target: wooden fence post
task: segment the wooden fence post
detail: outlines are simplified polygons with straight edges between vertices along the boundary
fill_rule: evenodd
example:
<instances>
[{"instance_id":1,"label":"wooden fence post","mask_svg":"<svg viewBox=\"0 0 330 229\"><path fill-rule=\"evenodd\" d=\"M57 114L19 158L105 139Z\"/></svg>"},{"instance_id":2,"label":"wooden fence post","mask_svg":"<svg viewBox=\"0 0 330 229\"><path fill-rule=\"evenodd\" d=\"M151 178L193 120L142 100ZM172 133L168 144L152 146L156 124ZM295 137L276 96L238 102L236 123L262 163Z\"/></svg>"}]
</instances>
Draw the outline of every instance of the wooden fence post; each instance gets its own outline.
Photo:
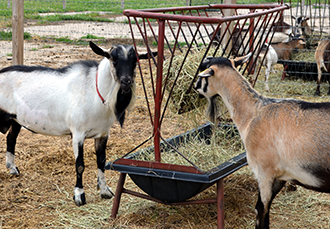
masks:
<instances>
[{"instance_id":1,"label":"wooden fence post","mask_svg":"<svg viewBox=\"0 0 330 229\"><path fill-rule=\"evenodd\" d=\"M233 32L234 23L228 22L229 23L230 23L228 30L224 35L224 37L222 41L222 45L224 45L228 44L227 48L225 51L227 54L232 48L232 44L231 40L229 43L229 40L230 36ZM224 16L231 16L235 15L235 10L233 9L224 9L223 12L224 12ZM224 4L236 4L236 0L224 0L223 3ZM226 26L225 22L221 27L221 34L223 34Z\"/></svg>"},{"instance_id":2,"label":"wooden fence post","mask_svg":"<svg viewBox=\"0 0 330 229\"><path fill-rule=\"evenodd\" d=\"M121 10L124 10L125 6L125 1L123 0L121 0Z\"/></svg>"},{"instance_id":3,"label":"wooden fence post","mask_svg":"<svg viewBox=\"0 0 330 229\"><path fill-rule=\"evenodd\" d=\"M23 50L24 38L24 0L13 0L12 3L12 47L13 61L13 65L22 65L23 63L23 56L24 48Z\"/></svg>"}]
</instances>

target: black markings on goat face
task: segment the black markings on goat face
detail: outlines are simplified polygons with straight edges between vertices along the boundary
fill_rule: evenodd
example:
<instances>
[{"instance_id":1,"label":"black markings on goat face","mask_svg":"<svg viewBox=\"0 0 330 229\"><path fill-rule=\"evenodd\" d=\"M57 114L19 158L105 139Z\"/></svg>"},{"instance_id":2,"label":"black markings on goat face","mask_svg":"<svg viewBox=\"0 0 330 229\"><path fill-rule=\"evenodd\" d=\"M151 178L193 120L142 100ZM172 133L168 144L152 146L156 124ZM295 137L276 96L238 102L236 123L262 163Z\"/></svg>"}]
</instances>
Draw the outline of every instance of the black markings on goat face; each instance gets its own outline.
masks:
<instances>
[{"instance_id":1,"label":"black markings on goat face","mask_svg":"<svg viewBox=\"0 0 330 229\"><path fill-rule=\"evenodd\" d=\"M214 70L210 68L208 68L208 69L200 73L199 73L198 77L199 76L195 84L195 88L200 94L210 98L211 97L215 94L211 92L209 86L209 78L213 76L214 74Z\"/></svg>"},{"instance_id":2,"label":"black markings on goat face","mask_svg":"<svg viewBox=\"0 0 330 229\"><path fill-rule=\"evenodd\" d=\"M111 55L111 59L115 68L117 79L121 86L122 92L125 93L130 93L131 91L132 84L134 83L135 74L135 70L137 61L137 56L133 46L119 45L113 48L110 55Z\"/></svg>"}]
</instances>

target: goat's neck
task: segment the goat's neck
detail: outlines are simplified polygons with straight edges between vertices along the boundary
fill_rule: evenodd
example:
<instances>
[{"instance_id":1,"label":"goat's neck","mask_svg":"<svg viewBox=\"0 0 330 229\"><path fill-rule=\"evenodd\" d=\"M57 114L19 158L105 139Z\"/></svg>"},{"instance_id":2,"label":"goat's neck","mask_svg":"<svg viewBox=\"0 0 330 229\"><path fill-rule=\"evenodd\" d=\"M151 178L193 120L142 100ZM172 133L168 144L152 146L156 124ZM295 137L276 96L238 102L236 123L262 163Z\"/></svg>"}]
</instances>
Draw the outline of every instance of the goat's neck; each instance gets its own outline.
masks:
<instances>
[{"instance_id":1,"label":"goat's neck","mask_svg":"<svg viewBox=\"0 0 330 229\"><path fill-rule=\"evenodd\" d=\"M117 93L120 87L120 85L117 81L115 68L114 67L108 59L104 58L100 63L97 69L98 79L97 86L100 93L105 100L105 103L109 105L109 106L114 108L117 95Z\"/></svg>"},{"instance_id":2,"label":"goat's neck","mask_svg":"<svg viewBox=\"0 0 330 229\"><path fill-rule=\"evenodd\" d=\"M220 81L219 82L219 89L218 93L222 98L228 109L232 118L240 132L244 132L246 128L255 115L261 100L262 100L262 96L255 91L245 78L235 69L227 68L227 71L224 71Z\"/></svg>"}]
</instances>

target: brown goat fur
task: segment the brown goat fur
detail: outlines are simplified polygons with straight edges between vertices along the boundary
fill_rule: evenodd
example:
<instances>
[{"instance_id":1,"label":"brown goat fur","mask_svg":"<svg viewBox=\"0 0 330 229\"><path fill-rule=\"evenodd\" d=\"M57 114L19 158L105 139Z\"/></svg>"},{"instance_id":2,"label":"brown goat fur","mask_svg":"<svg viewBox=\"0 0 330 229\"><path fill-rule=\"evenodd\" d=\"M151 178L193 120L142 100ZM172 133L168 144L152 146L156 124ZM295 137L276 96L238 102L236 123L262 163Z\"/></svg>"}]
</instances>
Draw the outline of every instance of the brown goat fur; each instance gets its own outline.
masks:
<instances>
[{"instance_id":1,"label":"brown goat fur","mask_svg":"<svg viewBox=\"0 0 330 229\"><path fill-rule=\"evenodd\" d=\"M320 85L322 74L322 70L326 71L326 72L330 73L330 41L329 39L325 39L325 40L320 41L316 50L315 54L315 58L317 65L318 76L317 79L317 88L315 94L316 95L320 95ZM329 90L328 94L330 94L330 88L329 86Z\"/></svg>"},{"instance_id":2,"label":"brown goat fur","mask_svg":"<svg viewBox=\"0 0 330 229\"><path fill-rule=\"evenodd\" d=\"M289 60L291 54L293 50L293 49L297 48L298 49L302 49L304 48L306 43L305 42L303 38L297 38L299 39L294 39L288 42L284 43L282 43L272 44L272 46L275 50L278 56L278 59L281 60Z\"/></svg>"},{"instance_id":3,"label":"brown goat fur","mask_svg":"<svg viewBox=\"0 0 330 229\"><path fill-rule=\"evenodd\" d=\"M259 195L256 207L257 217L256 228L269 228L269 211L272 201L288 180L307 188L323 192L330 192L330 103L312 103L300 100L267 98L259 94L235 68L236 61L220 57L209 61L208 68L200 74L195 86L198 92L209 98L220 95L227 107L232 118L238 129L246 150L248 163L258 182L259 188Z\"/></svg>"}]
</instances>

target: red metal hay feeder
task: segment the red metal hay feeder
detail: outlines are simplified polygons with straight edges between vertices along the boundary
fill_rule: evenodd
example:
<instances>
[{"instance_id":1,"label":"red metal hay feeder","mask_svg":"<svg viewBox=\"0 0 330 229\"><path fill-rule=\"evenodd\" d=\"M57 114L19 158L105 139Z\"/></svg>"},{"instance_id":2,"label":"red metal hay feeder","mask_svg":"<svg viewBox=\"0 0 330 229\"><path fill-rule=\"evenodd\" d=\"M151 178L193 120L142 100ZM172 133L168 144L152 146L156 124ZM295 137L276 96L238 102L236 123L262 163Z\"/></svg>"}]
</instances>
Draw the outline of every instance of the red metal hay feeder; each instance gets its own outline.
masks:
<instances>
[{"instance_id":1,"label":"red metal hay feeder","mask_svg":"<svg viewBox=\"0 0 330 229\"><path fill-rule=\"evenodd\" d=\"M265 41L271 36L271 27L281 17L283 10L290 8L285 5L269 4L271 5L214 5L144 10L125 10L124 14L128 19L135 48L137 51L137 41L142 40L143 44L150 56L149 69L152 91L148 93L145 84L147 77L142 72L140 62L138 64L153 132L152 136L133 150L134 152L152 138L155 161L143 161L135 160L134 156L125 156L107 164L105 168L121 172L117 188L111 216L116 218L122 193L126 193L165 204L175 205L188 204L217 203L218 215L218 228L224 228L223 178L246 164L246 159L244 153L216 167L210 172L205 173L195 166L186 166L161 163L161 152L169 148L175 148L176 144L191 133L166 140L162 138L161 127L173 90L176 86L176 81L185 64L188 55L192 53L193 49L203 50L203 56L199 61L199 65L206 56L218 56L233 57L251 52L257 56ZM171 89L165 97L165 89L168 83L169 72L163 72L164 61L168 62L170 67L176 54L184 57ZM217 199L186 201L210 186L217 182ZM125 178L127 173L138 186L149 195L135 192L124 188ZM152 57L150 40L157 42L158 54L157 58ZM206 125L192 133L202 132L202 136L207 136L211 131L210 125ZM253 72L254 60L253 57L244 69L239 69L244 74L246 70ZM198 72L197 68L187 93L191 90ZM153 76L153 68L156 68L156 77ZM183 105L180 110L182 112L187 111Z\"/></svg>"}]
</instances>

